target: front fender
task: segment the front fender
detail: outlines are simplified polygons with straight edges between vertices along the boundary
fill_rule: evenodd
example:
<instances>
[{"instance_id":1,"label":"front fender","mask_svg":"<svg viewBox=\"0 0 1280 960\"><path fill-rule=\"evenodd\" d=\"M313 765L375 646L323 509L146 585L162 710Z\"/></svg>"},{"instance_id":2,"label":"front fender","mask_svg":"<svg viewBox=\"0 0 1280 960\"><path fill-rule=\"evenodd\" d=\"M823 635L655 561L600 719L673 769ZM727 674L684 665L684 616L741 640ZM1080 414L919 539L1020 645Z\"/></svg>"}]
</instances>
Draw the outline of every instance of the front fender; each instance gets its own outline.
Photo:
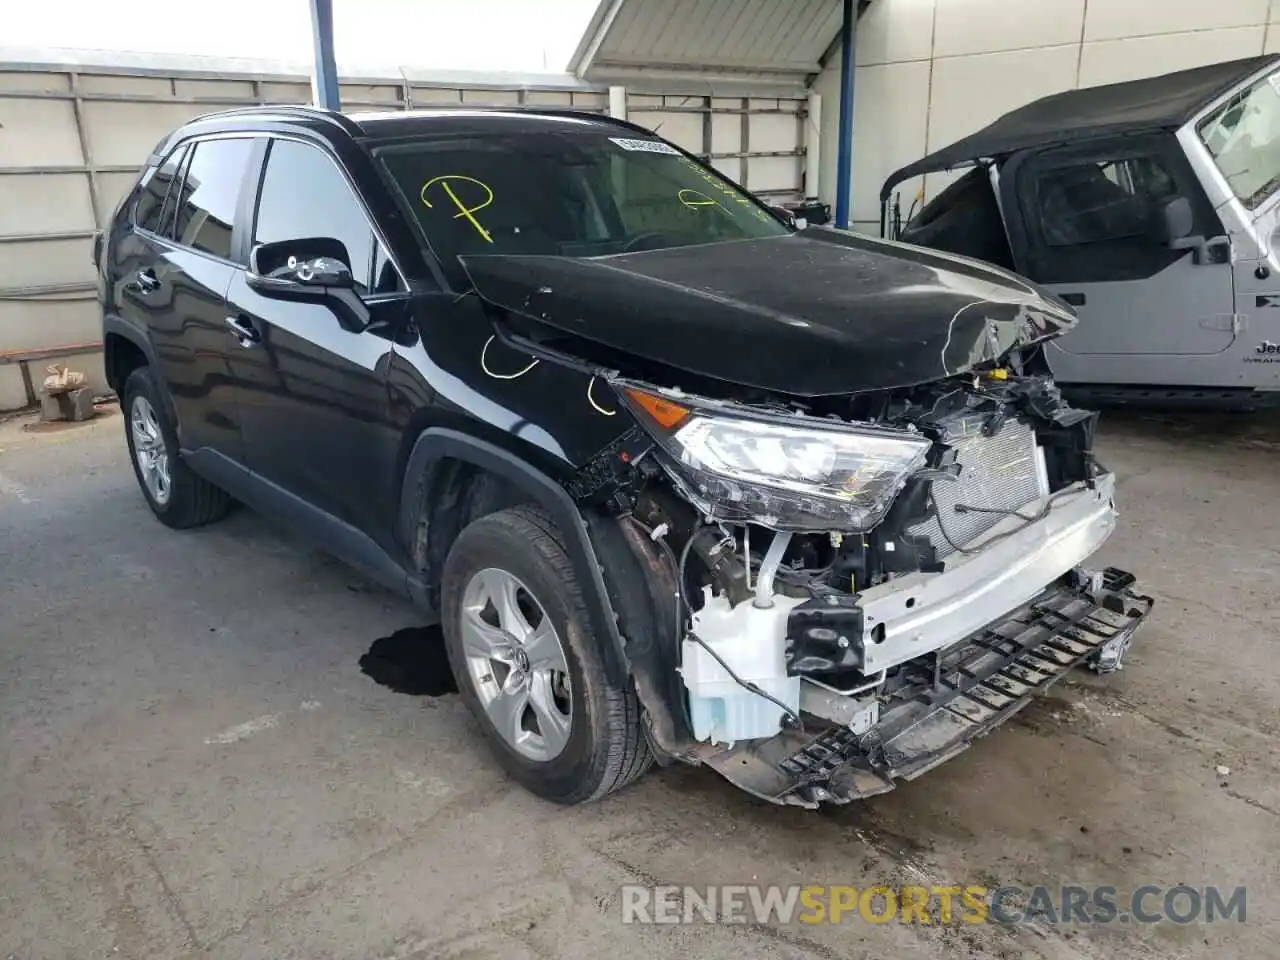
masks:
<instances>
[{"instance_id":1,"label":"front fender","mask_svg":"<svg viewBox=\"0 0 1280 960\"><path fill-rule=\"evenodd\" d=\"M563 535L565 546L582 589L593 631L602 639L606 670L610 681L621 686L630 681L630 665L625 641L619 630L617 617L607 591L600 562L593 546L586 522L577 505L562 486L546 474L510 452L490 442L447 428L428 428L416 440L409 455L402 488L398 521L399 540L412 550L424 493L422 482L440 460L449 459L471 464L503 478L547 511Z\"/></svg>"}]
</instances>

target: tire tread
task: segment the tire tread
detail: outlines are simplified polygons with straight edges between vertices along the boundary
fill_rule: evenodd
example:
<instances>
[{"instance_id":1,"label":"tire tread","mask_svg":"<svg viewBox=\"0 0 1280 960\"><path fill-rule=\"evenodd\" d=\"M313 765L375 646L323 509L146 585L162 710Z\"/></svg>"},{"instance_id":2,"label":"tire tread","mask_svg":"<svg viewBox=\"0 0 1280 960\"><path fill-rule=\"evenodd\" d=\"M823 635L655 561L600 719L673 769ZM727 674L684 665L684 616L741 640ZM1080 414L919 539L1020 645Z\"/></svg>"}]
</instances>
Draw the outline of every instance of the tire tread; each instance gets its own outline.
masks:
<instances>
[{"instance_id":1,"label":"tire tread","mask_svg":"<svg viewBox=\"0 0 1280 960\"><path fill-rule=\"evenodd\" d=\"M205 525L219 520L229 512L233 502L227 493L194 472L183 462L179 453L175 427L169 420L166 409L160 400L160 390L154 373L148 365L133 370L127 378L120 395L128 448L133 459L130 418L130 400L136 393L145 396L151 404L164 434L169 451L171 487L170 500L165 508L157 508L144 488L143 494L155 515L164 523L174 529L187 529ZM136 460L133 464L136 475Z\"/></svg>"},{"instance_id":2,"label":"tire tread","mask_svg":"<svg viewBox=\"0 0 1280 960\"><path fill-rule=\"evenodd\" d=\"M601 727L605 733L600 750L593 759L593 768L578 789L554 799L564 803L591 802L622 788L639 778L652 764L653 756L646 738L640 704L631 683L622 689L609 682L604 673L602 661L582 663L583 669L593 672L589 688L599 692L597 707L601 715ZM530 545L539 559L547 565L549 574L564 587L568 607L577 612L580 622L587 623L586 605L579 582L557 526L545 510L533 505L521 505L484 516L474 523L503 528L508 535Z\"/></svg>"}]
</instances>

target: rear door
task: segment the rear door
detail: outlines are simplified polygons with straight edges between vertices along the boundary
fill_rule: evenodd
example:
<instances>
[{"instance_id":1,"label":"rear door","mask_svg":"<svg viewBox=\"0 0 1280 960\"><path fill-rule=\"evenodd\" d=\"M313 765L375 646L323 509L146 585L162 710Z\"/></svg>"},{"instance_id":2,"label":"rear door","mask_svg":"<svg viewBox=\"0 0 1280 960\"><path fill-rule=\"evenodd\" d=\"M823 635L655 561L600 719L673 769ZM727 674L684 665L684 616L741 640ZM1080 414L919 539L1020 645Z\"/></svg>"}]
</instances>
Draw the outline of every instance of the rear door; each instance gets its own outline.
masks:
<instances>
[{"instance_id":1,"label":"rear door","mask_svg":"<svg viewBox=\"0 0 1280 960\"><path fill-rule=\"evenodd\" d=\"M300 302L264 297L246 284L244 269L235 270L228 295L228 315L252 333L236 349L235 365L241 385L244 438L249 468L281 489L377 538L388 532L386 490L395 467L398 434L391 427L387 383L394 335L407 311L407 288L376 234L364 207L335 157L318 144L283 138L269 140L251 223L251 244L321 237L337 239L344 247L369 324L363 331L343 324L333 307L323 302Z\"/></svg>"},{"instance_id":2,"label":"rear door","mask_svg":"<svg viewBox=\"0 0 1280 960\"><path fill-rule=\"evenodd\" d=\"M1213 357L1230 348L1237 334L1232 267L1227 246L1215 247L1202 259L1190 250L1171 249L1162 232L1164 206L1175 197L1186 197L1193 207L1194 235L1218 237L1222 226L1172 137L1131 138L1043 152L1011 164L1002 180L1005 210L1019 210L1023 237L1016 255L1020 271L1072 305L1081 318L1077 329L1049 345L1047 353L1054 373L1062 382L1140 383L1161 384L1194 380L1186 365L1197 357Z\"/></svg>"},{"instance_id":3,"label":"rear door","mask_svg":"<svg viewBox=\"0 0 1280 960\"><path fill-rule=\"evenodd\" d=\"M233 257L233 226L252 151L251 138L200 139L182 146L156 174L172 179L158 214L154 212L155 195L140 194L138 244L123 251L129 258L121 297L122 309L147 329L178 418L179 440L184 451L211 450L238 462L244 458L230 362L233 341L226 326L225 295L236 267Z\"/></svg>"}]
</instances>

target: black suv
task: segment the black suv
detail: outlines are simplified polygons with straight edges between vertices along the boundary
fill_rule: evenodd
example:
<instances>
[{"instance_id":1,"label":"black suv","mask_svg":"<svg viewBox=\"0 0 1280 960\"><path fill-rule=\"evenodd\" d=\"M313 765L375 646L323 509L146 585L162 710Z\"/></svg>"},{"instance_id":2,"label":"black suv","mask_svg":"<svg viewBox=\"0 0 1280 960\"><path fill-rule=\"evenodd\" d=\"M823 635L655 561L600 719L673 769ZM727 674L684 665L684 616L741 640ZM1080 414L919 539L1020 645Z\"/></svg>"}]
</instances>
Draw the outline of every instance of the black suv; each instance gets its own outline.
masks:
<instances>
[{"instance_id":1,"label":"black suv","mask_svg":"<svg viewBox=\"0 0 1280 960\"><path fill-rule=\"evenodd\" d=\"M639 127L589 114L551 111L447 111L348 116L298 106L233 111L194 120L160 142L98 247L107 377L121 397L132 464L151 510L166 525L183 529L219 519L236 499L284 522L439 617L459 689L510 774L537 793L563 803L597 798L639 776L652 761L705 763L761 798L810 806L878 793L959 751L1079 662L1114 669L1150 605L1124 572L1080 567L1114 528L1113 479L1090 454L1096 415L1067 406L1046 373L1038 344L1074 324L1073 316L1016 276L973 261L829 229L801 229L697 159Z\"/></svg>"}]
</instances>

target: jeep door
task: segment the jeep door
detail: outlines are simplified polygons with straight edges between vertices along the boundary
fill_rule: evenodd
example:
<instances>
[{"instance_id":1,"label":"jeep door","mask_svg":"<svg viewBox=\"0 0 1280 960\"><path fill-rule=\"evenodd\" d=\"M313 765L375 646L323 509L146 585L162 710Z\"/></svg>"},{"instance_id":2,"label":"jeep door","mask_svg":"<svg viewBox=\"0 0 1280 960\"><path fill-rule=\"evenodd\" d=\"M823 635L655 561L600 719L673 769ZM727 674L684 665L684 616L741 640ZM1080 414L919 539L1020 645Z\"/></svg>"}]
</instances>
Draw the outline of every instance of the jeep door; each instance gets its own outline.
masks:
<instances>
[{"instance_id":1,"label":"jeep door","mask_svg":"<svg viewBox=\"0 0 1280 960\"><path fill-rule=\"evenodd\" d=\"M394 335L407 308L407 289L338 159L320 144L273 136L267 141L255 199L246 228L250 246L328 237L339 242L355 281L362 322L322 297L307 301L268 297L248 286L245 269L237 270L230 283L228 311L245 333L237 352L246 453L249 468L303 508L318 509L379 540L388 539L392 525L388 519L399 494L395 476L398 435L391 429L386 381Z\"/></svg>"},{"instance_id":2,"label":"jeep door","mask_svg":"<svg viewBox=\"0 0 1280 960\"><path fill-rule=\"evenodd\" d=\"M1223 379L1256 389L1273 390L1280 388L1280 68L1244 82L1211 103L1178 132L1178 139L1233 240L1237 308L1244 329L1233 349L1221 358Z\"/></svg>"},{"instance_id":3,"label":"jeep door","mask_svg":"<svg viewBox=\"0 0 1280 960\"><path fill-rule=\"evenodd\" d=\"M1017 212L1008 218L1019 271L1071 304L1081 319L1076 329L1045 348L1054 375L1065 383L1194 384L1215 372L1206 363L1230 348L1238 335L1230 249L1225 240L1192 250L1170 242L1165 225L1167 205L1182 198L1191 210L1190 238L1217 239L1224 233L1221 223L1173 135L1118 138L1022 155L1007 163L1000 183L1004 210Z\"/></svg>"}]
</instances>

